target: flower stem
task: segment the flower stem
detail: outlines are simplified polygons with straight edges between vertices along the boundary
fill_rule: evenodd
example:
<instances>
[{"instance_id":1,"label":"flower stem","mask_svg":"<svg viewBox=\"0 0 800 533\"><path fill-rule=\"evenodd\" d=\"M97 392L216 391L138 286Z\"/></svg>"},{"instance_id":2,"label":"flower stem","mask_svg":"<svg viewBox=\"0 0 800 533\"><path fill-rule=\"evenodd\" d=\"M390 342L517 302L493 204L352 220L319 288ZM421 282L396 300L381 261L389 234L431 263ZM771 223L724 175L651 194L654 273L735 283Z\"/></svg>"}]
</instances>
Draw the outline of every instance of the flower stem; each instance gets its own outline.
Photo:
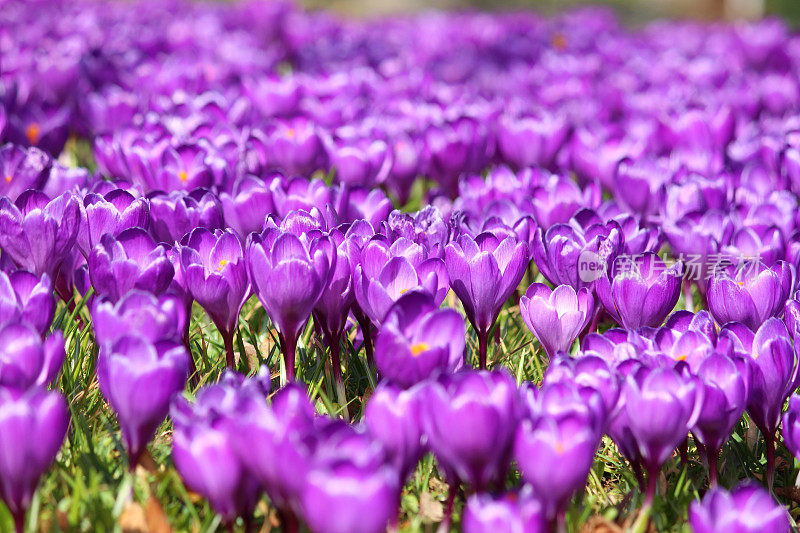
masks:
<instances>
[{"instance_id":1,"label":"flower stem","mask_svg":"<svg viewBox=\"0 0 800 533\"><path fill-rule=\"evenodd\" d=\"M770 493L772 493L773 489L775 469L775 439L774 432L764 432L765 443L766 457L766 467L767 469L766 474L767 486Z\"/></svg>"},{"instance_id":2,"label":"flower stem","mask_svg":"<svg viewBox=\"0 0 800 533\"><path fill-rule=\"evenodd\" d=\"M487 368L487 362L488 340L488 331L478 331L479 353L479 368L483 370Z\"/></svg>"},{"instance_id":3,"label":"flower stem","mask_svg":"<svg viewBox=\"0 0 800 533\"><path fill-rule=\"evenodd\" d=\"M230 332L224 330L220 330L221 335L223 338L226 356L226 365L228 369L235 370L235 354L234 350L233 341L234 335L232 331Z\"/></svg>"},{"instance_id":4,"label":"flower stem","mask_svg":"<svg viewBox=\"0 0 800 533\"><path fill-rule=\"evenodd\" d=\"M295 533L299 532L299 525L298 520L295 514L290 510L283 510L278 512L282 527L282 531L286 533Z\"/></svg>"},{"instance_id":5,"label":"flower stem","mask_svg":"<svg viewBox=\"0 0 800 533\"><path fill-rule=\"evenodd\" d=\"M323 332L329 346L330 351L332 372L337 398L345 418L349 420L349 414L347 406L345 382L342 374L340 354L340 334L330 334L327 332Z\"/></svg>"},{"instance_id":6,"label":"flower stem","mask_svg":"<svg viewBox=\"0 0 800 533\"><path fill-rule=\"evenodd\" d=\"M708 449L707 454L708 465L709 473L709 484L711 488L716 488L718 485L718 457L721 450L715 449Z\"/></svg>"},{"instance_id":7,"label":"flower stem","mask_svg":"<svg viewBox=\"0 0 800 533\"><path fill-rule=\"evenodd\" d=\"M13 513L13 517L16 533L24 533L25 527L25 511L18 511Z\"/></svg>"},{"instance_id":8,"label":"flower stem","mask_svg":"<svg viewBox=\"0 0 800 533\"><path fill-rule=\"evenodd\" d=\"M280 334L279 336L281 344L285 366L286 378L286 384L295 381L295 360L297 339L295 335L286 335Z\"/></svg>"}]
</instances>

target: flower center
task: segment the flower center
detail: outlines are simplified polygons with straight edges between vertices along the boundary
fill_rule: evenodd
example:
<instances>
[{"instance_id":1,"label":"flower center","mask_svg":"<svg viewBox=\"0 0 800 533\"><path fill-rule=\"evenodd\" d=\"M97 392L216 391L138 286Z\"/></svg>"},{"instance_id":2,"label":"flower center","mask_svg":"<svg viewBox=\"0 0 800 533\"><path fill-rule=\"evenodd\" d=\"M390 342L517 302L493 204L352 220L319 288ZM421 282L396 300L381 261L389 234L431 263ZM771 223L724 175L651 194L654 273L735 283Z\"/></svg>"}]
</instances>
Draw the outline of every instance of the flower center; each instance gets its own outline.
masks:
<instances>
[{"instance_id":1,"label":"flower center","mask_svg":"<svg viewBox=\"0 0 800 533\"><path fill-rule=\"evenodd\" d=\"M219 263L219 265L217 269L220 272L229 261L226 259L222 259Z\"/></svg>"},{"instance_id":2,"label":"flower center","mask_svg":"<svg viewBox=\"0 0 800 533\"><path fill-rule=\"evenodd\" d=\"M411 345L410 348L413 357L417 357L422 353L430 349L430 347L427 343L423 342L419 342Z\"/></svg>"},{"instance_id":3,"label":"flower center","mask_svg":"<svg viewBox=\"0 0 800 533\"><path fill-rule=\"evenodd\" d=\"M184 170L182 170L178 172L178 176L181 181L185 183L188 179L188 175L186 171Z\"/></svg>"},{"instance_id":4,"label":"flower center","mask_svg":"<svg viewBox=\"0 0 800 533\"><path fill-rule=\"evenodd\" d=\"M290 139L294 139L296 135L294 128L287 128L286 132L286 136Z\"/></svg>"},{"instance_id":5,"label":"flower center","mask_svg":"<svg viewBox=\"0 0 800 533\"><path fill-rule=\"evenodd\" d=\"M25 131L25 134L31 145L37 145L40 137L41 129L40 124L34 122L29 124Z\"/></svg>"},{"instance_id":6,"label":"flower center","mask_svg":"<svg viewBox=\"0 0 800 533\"><path fill-rule=\"evenodd\" d=\"M12 176L9 174L5 176L5 180L8 184L9 183L12 181Z\"/></svg>"}]
</instances>

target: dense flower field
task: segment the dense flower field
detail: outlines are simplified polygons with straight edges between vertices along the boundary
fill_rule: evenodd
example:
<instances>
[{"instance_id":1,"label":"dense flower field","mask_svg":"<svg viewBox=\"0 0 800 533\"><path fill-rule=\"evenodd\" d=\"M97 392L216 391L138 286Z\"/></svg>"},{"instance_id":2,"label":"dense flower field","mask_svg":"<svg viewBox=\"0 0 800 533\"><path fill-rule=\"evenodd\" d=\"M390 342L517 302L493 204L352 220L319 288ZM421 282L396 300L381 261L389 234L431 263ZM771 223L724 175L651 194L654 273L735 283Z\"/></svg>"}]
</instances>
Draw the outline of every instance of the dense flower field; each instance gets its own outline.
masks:
<instances>
[{"instance_id":1,"label":"dense flower field","mask_svg":"<svg viewBox=\"0 0 800 533\"><path fill-rule=\"evenodd\" d=\"M123 531L306 530L333 533L450 529L472 532L601 531L790 531L799 515L800 399L800 300L796 295L800 257L800 39L776 19L748 24L654 23L639 29L625 29L606 11L591 8L548 19L529 13L441 13L352 21L279 2L1 1L0 8L0 483L0 530Z\"/></svg>"}]
</instances>

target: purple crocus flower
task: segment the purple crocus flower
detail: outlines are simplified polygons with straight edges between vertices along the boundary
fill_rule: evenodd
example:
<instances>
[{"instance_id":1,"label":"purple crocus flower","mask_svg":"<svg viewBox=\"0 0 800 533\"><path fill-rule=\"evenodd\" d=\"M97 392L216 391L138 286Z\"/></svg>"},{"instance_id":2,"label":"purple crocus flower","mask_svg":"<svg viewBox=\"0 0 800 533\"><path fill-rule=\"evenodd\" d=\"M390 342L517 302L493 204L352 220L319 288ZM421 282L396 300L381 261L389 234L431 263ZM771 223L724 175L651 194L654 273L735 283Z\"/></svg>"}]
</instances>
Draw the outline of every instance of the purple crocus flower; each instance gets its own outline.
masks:
<instances>
[{"instance_id":1,"label":"purple crocus flower","mask_svg":"<svg viewBox=\"0 0 800 533\"><path fill-rule=\"evenodd\" d=\"M107 234L116 236L124 230L133 227L147 228L149 220L149 205L145 199L135 197L130 193L122 189L114 189L104 194L90 193L84 196L81 223L77 239L77 244L82 254L88 257L94 247L99 244L102 236Z\"/></svg>"},{"instance_id":2,"label":"purple crocus flower","mask_svg":"<svg viewBox=\"0 0 800 533\"><path fill-rule=\"evenodd\" d=\"M75 244L80 221L80 210L77 198L68 192L51 200L45 194L38 191L30 190L20 195L13 205L7 197L0 198L0 247L17 265L39 276L46 273L53 279L57 269Z\"/></svg>"},{"instance_id":3,"label":"purple crocus flower","mask_svg":"<svg viewBox=\"0 0 800 533\"><path fill-rule=\"evenodd\" d=\"M507 237L502 241L490 233L484 233L473 239L468 236L462 236L458 240L447 245L445 252L445 261L452 288L462 303L468 319L477 333L479 341L479 368L486 368L488 335L495 323L503 305L519 284L525 272L528 262L528 248L526 244L518 241L512 237Z\"/></svg>"},{"instance_id":4,"label":"purple crocus flower","mask_svg":"<svg viewBox=\"0 0 800 533\"><path fill-rule=\"evenodd\" d=\"M20 146L12 144L7 144L0 147L0 194L13 202L27 189L42 189L49 175L52 160L46 153L37 148L30 148L26 149Z\"/></svg>"},{"instance_id":5,"label":"purple crocus flower","mask_svg":"<svg viewBox=\"0 0 800 533\"><path fill-rule=\"evenodd\" d=\"M196 228L218 229L223 227L223 219L219 201L215 195L206 189L195 189L190 192L174 191L168 194L160 193L155 193L148 196L150 205L150 232L158 242L170 244L181 241L184 236Z\"/></svg>"},{"instance_id":6,"label":"purple crocus flower","mask_svg":"<svg viewBox=\"0 0 800 533\"><path fill-rule=\"evenodd\" d=\"M45 387L52 383L58 374L65 358L64 339L60 331L53 334L43 341L39 333L30 326L22 322L11 322L0 327L0 341L3 347L3 352L0 358L0 386L8 386L20 388L27 388L35 386Z\"/></svg>"},{"instance_id":7,"label":"purple crocus flower","mask_svg":"<svg viewBox=\"0 0 800 533\"><path fill-rule=\"evenodd\" d=\"M250 294L250 287L242 244L236 234L229 230L213 232L204 228L197 228L188 235L186 245L180 247L184 280L187 288L194 300L204 308L214 322L223 338L226 351L226 362L229 369L235 366L233 340L242 306Z\"/></svg>"},{"instance_id":8,"label":"purple crocus flower","mask_svg":"<svg viewBox=\"0 0 800 533\"><path fill-rule=\"evenodd\" d=\"M46 273L39 277L26 271L19 270L9 274L0 271L0 323L6 323L14 321L21 321L34 327L43 336L52 322L55 310L55 302L53 296L53 286L50 278Z\"/></svg>"},{"instance_id":9,"label":"purple crocus flower","mask_svg":"<svg viewBox=\"0 0 800 533\"><path fill-rule=\"evenodd\" d=\"M250 233L261 231L268 216L276 213L272 192L265 181L249 175L241 178L234 183L232 192L221 192L218 197L224 216L225 223L238 234L243 242Z\"/></svg>"},{"instance_id":10,"label":"purple crocus flower","mask_svg":"<svg viewBox=\"0 0 800 533\"><path fill-rule=\"evenodd\" d=\"M130 228L120 233L116 238L107 234L102 237L100 243L92 251L88 259L89 273L93 285L97 294L116 301L133 289L143 290L157 295L163 293L168 287L173 278L174 270L163 245L157 245L147 232L140 228Z\"/></svg>"},{"instance_id":11,"label":"purple crocus flower","mask_svg":"<svg viewBox=\"0 0 800 533\"><path fill-rule=\"evenodd\" d=\"M239 414L241 401L251 395L266 394L265 390L255 391L247 390L254 386L252 382L230 372L226 372L218 384L205 387L197 394L195 403L189 403L185 398L177 397L170 410L174 428L172 453L176 468L188 488L201 494L207 498L212 507L229 525L239 516L249 518L259 498L260 489L255 479L247 473L233 446L234 434L231 429Z\"/></svg>"},{"instance_id":12,"label":"purple crocus flower","mask_svg":"<svg viewBox=\"0 0 800 533\"><path fill-rule=\"evenodd\" d=\"M451 484L451 490L455 490L459 482L469 483L477 492L486 488L495 481L503 478L508 466L515 431L520 415L519 399L515 382L507 373L464 370L458 373L444 376L431 383L423 393L424 397L421 403L423 426L430 447L444 469Z\"/></svg>"},{"instance_id":13,"label":"purple crocus flower","mask_svg":"<svg viewBox=\"0 0 800 533\"><path fill-rule=\"evenodd\" d=\"M364 419L367 430L371 437L382 444L392 462L405 479L413 472L424 451L422 440L423 436L420 415L421 387L414 387L405 390L387 382L382 382L370 397L365 409Z\"/></svg>"},{"instance_id":14,"label":"purple crocus flower","mask_svg":"<svg viewBox=\"0 0 800 533\"><path fill-rule=\"evenodd\" d=\"M307 234L297 235L276 228L268 227L260 234L252 234L248 239L246 249L246 261L253 289L278 330L283 351L287 380L293 382L295 373L294 364L297 339L328 283L331 271L335 268L335 251L331 240L327 237L312 238Z\"/></svg>"},{"instance_id":15,"label":"purple crocus flower","mask_svg":"<svg viewBox=\"0 0 800 533\"><path fill-rule=\"evenodd\" d=\"M717 463L719 452L742 415L747 404L748 392L750 384L750 366L747 360L736 354L726 354L715 352L699 361L696 367L691 357L686 360L699 380L698 384L702 391L701 410L692 432L698 445L703 447L708 460L709 478L712 487L717 485Z\"/></svg>"},{"instance_id":16,"label":"purple crocus flower","mask_svg":"<svg viewBox=\"0 0 800 533\"><path fill-rule=\"evenodd\" d=\"M280 170L292 175L311 175L314 171L323 166L324 149L317 128L314 123L305 118L298 118L286 121L277 121L267 135L267 155L273 166L271 170Z\"/></svg>"},{"instance_id":17,"label":"purple crocus flower","mask_svg":"<svg viewBox=\"0 0 800 533\"><path fill-rule=\"evenodd\" d=\"M744 484L730 492L720 489L713 489L706 493L702 501L692 503L689 510L689 522L694 533L724 533L734 531L745 533L759 533L763 532L786 533L791 530L788 516L785 507L777 502L766 490L754 484Z\"/></svg>"},{"instance_id":18,"label":"purple crocus flower","mask_svg":"<svg viewBox=\"0 0 800 533\"><path fill-rule=\"evenodd\" d=\"M790 294L794 276L791 265L779 260L773 267L769 268L759 261L744 264L738 267L730 266L717 270L708 281L707 297L709 310L719 325L723 325L729 322L741 322L755 332L769 317L775 316L781 311Z\"/></svg>"},{"instance_id":19,"label":"purple crocus flower","mask_svg":"<svg viewBox=\"0 0 800 533\"><path fill-rule=\"evenodd\" d=\"M543 400L548 394L552 394L551 386L560 383L565 383L574 390L577 389L582 397L589 398L594 394L598 394L602 404L602 411L595 416L605 422L614 412L618 405L621 375L617 369L612 369L607 361L595 355L580 353L574 358L564 353L558 355L550 362L545 375L543 390L546 394L540 394L538 399ZM559 398L555 403L566 404L563 398ZM594 408L594 401L587 401L590 407Z\"/></svg>"},{"instance_id":20,"label":"purple crocus flower","mask_svg":"<svg viewBox=\"0 0 800 533\"><path fill-rule=\"evenodd\" d=\"M797 385L798 366L796 353L792 346L792 340L783 322L773 317L766 320L755 334L741 324L730 324L720 331L718 343L729 343L735 351L742 352L749 357L751 370L747 408L750 417L764 436L767 459L767 483L771 490L774 473L774 441L784 403Z\"/></svg>"},{"instance_id":21,"label":"purple crocus flower","mask_svg":"<svg viewBox=\"0 0 800 533\"><path fill-rule=\"evenodd\" d=\"M66 403L59 393L48 391L39 387L27 389L0 387L0 493L13 518L18 533L23 533L25 513L29 507L39 479L54 459L64 440L69 422L69 414Z\"/></svg>"},{"instance_id":22,"label":"purple crocus flower","mask_svg":"<svg viewBox=\"0 0 800 533\"><path fill-rule=\"evenodd\" d=\"M390 308L379 329L375 344L375 358L380 375L403 387L409 387L439 372L452 373L461 368L464 362L465 328L462 317L454 309L439 309L430 294L422 292L409 292L399 298L395 304Z\"/></svg>"},{"instance_id":23,"label":"purple crocus flower","mask_svg":"<svg viewBox=\"0 0 800 533\"><path fill-rule=\"evenodd\" d=\"M321 533L349 533L355 531L367 533L379 533L385 531L388 522L396 512L400 494L400 486L398 476L394 468L387 464L374 466L359 464L358 454L361 450L354 446L351 458L317 458L308 473L302 495L302 508L304 517L311 530Z\"/></svg>"},{"instance_id":24,"label":"purple crocus flower","mask_svg":"<svg viewBox=\"0 0 800 533\"><path fill-rule=\"evenodd\" d=\"M342 405L346 403L340 356L340 345L342 337L352 305L355 301L355 295L353 291L353 266L354 260L352 256L357 254L357 246L343 235L338 228L330 232L330 237L336 245L336 256L335 265L331 271L329 281L314 309L313 314L315 322L321 329L331 354L331 366L339 400Z\"/></svg>"},{"instance_id":25,"label":"purple crocus flower","mask_svg":"<svg viewBox=\"0 0 800 533\"><path fill-rule=\"evenodd\" d=\"M523 420L517 429L514 447L514 456L522 474L523 479L533 487L534 492L543 504L545 517L552 521L558 519L565 509L573 492L583 486L592 464L600 439L600 434L592 420L579 411L572 413L568 411L555 416L545 413L530 419Z\"/></svg>"},{"instance_id":26,"label":"purple crocus flower","mask_svg":"<svg viewBox=\"0 0 800 533\"><path fill-rule=\"evenodd\" d=\"M91 313L95 337L99 345L113 344L118 339L125 336L137 336L153 344L164 342L181 342L183 329L188 318L184 307L177 295L165 294L157 297L150 293L133 289L116 302L102 299L96 301Z\"/></svg>"},{"instance_id":27,"label":"purple crocus flower","mask_svg":"<svg viewBox=\"0 0 800 533\"><path fill-rule=\"evenodd\" d=\"M296 516L300 511L300 500L307 472L310 468L316 443L314 427L316 412L303 387L297 384L288 384L273 395L271 407L263 396L247 395L237 408L237 416L233 422L232 444L237 456L247 471L267 492L273 504L278 508L286 530L291 524L296 525Z\"/></svg>"},{"instance_id":28,"label":"purple crocus flower","mask_svg":"<svg viewBox=\"0 0 800 533\"><path fill-rule=\"evenodd\" d=\"M444 263L440 258L427 256L424 247L405 238L399 238L390 245L384 240L378 237L367 242L361 251L359 261L354 271L354 291L359 307L376 326L382 323L389 309L400 296L410 290L421 290L434 296L434 302L440 305L449 289L447 271Z\"/></svg>"},{"instance_id":29,"label":"purple crocus flower","mask_svg":"<svg viewBox=\"0 0 800 533\"><path fill-rule=\"evenodd\" d=\"M620 256L613 262L608 272L595 282L595 290L598 298L608 313L621 325L629 329L659 326L673 309L679 298L683 273L683 264L679 261L669 267L654 253L648 252L636 257Z\"/></svg>"},{"instance_id":30,"label":"purple crocus flower","mask_svg":"<svg viewBox=\"0 0 800 533\"><path fill-rule=\"evenodd\" d=\"M594 282L605 270L607 262L615 257L622 246L622 234L617 224L603 224L593 223L584 228L574 217L569 224L556 224L548 229L537 228L531 248L532 259L544 277L553 285L569 285L578 290L583 287L591 288ZM583 265L595 269L590 271L584 270Z\"/></svg>"},{"instance_id":31,"label":"purple crocus flower","mask_svg":"<svg viewBox=\"0 0 800 533\"><path fill-rule=\"evenodd\" d=\"M464 533L484 533L494 531L501 531L511 533L542 533L547 531L541 504L534 494L530 487L526 485L520 491L509 493L496 497L486 493L473 494L467 501L463 512L462 525Z\"/></svg>"},{"instance_id":32,"label":"purple crocus flower","mask_svg":"<svg viewBox=\"0 0 800 533\"><path fill-rule=\"evenodd\" d=\"M520 299L520 311L525 323L538 340L551 360L558 351L568 351L573 342L586 327L594 314L594 297L585 287L576 292L571 286L561 285L552 290L544 284L533 283Z\"/></svg>"},{"instance_id":33,"label":"purple crocus flower","mask_svg":"<svg viewBox=\"0 0 800 533\"><path fill-rule=\"evenodd\" d=\"M98 382L102 393L117 414L129 460L130 470L134 469L147 444L168 413L172 397L183 390L188 374L188 358L185 349L179 344L168 342L153 344L137 335L124 336L101 347L97 365Z\"/></svg>"},{"instance_id":34,"label":"purple crocus flower","mask_svg":"<svg viewBox=\"0 0 800 533\"><path fill-rule=\"evenodd\" d=\"M205 148L197 143L188 142L175 147L169 147L161 152L160 162L157 166L159 170L150 185L150 189L158 189L167 191L182 190L190 190L202 187L211 187L214 183L214 176L211 158Z\"/></svg>"},{"instance_id":35,"label":"purple crocus flower","mask_svg":"<svg viewBox=\"0 0 800 533\"><path fill-rule=\"evenodd\" d=\"M641 367L627 377L622 390L623 406L617 417L623 417L626 421L630 436L636 444L638 453L648 473L648 482L644 505L651 505L654 496L658 471L663 464L672 455L673 451L686 437L689 431L696 423L702 406L702 398L695 378L688 379L669 367Z\"/></svg>"}]
</instances>

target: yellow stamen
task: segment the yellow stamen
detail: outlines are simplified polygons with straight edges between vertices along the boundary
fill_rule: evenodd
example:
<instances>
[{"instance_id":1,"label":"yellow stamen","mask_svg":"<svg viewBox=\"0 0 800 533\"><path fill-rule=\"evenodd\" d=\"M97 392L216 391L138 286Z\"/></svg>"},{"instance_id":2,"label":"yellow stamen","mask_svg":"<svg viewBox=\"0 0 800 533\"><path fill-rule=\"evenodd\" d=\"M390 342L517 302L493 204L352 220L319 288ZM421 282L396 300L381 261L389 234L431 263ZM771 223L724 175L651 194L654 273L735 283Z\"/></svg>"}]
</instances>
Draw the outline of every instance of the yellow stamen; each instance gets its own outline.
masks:
<instances>
[{"instance_id":1,"label":"yellow stamen","mask_svg":"<svg viewBox=\"0 0 800 533\"><path fill-rule=\"evenodd\" d=\"M567 40L565 35L561 33L556 33L552 39L552 43L553 47L557 49L562 50L566 49L567 45Z\"/></svg>"},{"instance_id":2,"label":"yellow stamen","mask_svg":"<svg viewBox=\"0 0 800 533\"><path fill-rule=\"evenodd\" d=\"M563 454L565 451L565 447L562 441L557 441L554 446L555 450L558 454Z\"/></svg>"},{"instance_id":3,"label":"yellow stamen","mask_svg":"<svg viewBox=\"0 0 800 533\"><path fill-rule=\"evenodd\" d=\"M287 128L286 133L287 137L290 139L291 139L295 138L296 134L295 130L292 128Z\"/></svg>"},{"instance_id":4,"label":"yellow stamen","mask_svg":"<svg viewBox=\"0 0 800 533\"><path fill-rule=\"evenodd\" d=\"M9 183L12 181L12 177L10 174L5 176L5 180L8 184Z\"/></svg>"},{"instance_id":5,"label":"yellow stamen","mask_svg":"<svg viewBox=\"0 0 800 533\"><path fill-rule=\"evenodd\" d=\"M222 259L219 263L218 269L216 270L221 271L228 262L228 260L224 259Z\"/></svg>"},{"instance_id":6,"label":"yellow stamen","mask_svg":"<svg viewBox=\"0 0 800 533\"><path fill-rule=\"evenodd\" d=\"M182 182L186 182L188 179L188 175L186 171L184 170L182 170L178 172L178 176L179 178Z\"/></svg>"},{"instance_id":7,"label":"yellow stamen","mask_svg":"<svg viewBox=\"0 0 800 533\"><path fill-rule=\"evenodd\" d=\"M411 352L414 357L418 356L422 353L430 349L430 347L427 343L419 342L420 343L415 343L410 346Z\"/></svg>"},{"instance_id":8,"label":"yellow stamen","mask_svg":"<svg viewBox=\"0 0 800 533\"><path fill-rule=\"evenodd\" d=\"M28 139L30 144L37 145L40 138L41 128L39 124L33 121L25 130L25 134Z\"/></svg>"}]
</instances>

